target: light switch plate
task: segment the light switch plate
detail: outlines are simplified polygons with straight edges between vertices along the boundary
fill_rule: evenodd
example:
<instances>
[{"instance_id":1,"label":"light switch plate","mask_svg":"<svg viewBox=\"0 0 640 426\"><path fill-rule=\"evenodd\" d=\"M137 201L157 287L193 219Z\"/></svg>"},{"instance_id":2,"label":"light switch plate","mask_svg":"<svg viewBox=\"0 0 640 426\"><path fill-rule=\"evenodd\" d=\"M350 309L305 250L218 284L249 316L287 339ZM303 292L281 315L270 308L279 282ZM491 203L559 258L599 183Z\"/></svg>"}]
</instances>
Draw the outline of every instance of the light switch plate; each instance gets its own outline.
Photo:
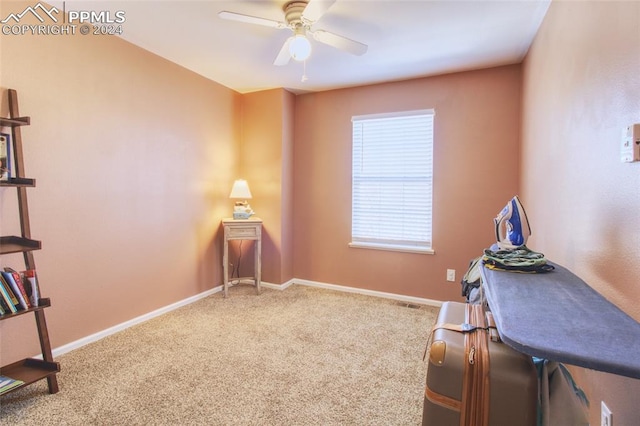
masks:
<instances>
[{"instance_id":1,"label":"light switch plate","mask_svg":"<svg viewBox=\"0 0 640 426\"><path fill-rule=\"evenodd\" d=\"M621 162L629 162L640 161L640 124L634 124L625 128L622 133L621 146Z\"/></svg>"}]
</instances>

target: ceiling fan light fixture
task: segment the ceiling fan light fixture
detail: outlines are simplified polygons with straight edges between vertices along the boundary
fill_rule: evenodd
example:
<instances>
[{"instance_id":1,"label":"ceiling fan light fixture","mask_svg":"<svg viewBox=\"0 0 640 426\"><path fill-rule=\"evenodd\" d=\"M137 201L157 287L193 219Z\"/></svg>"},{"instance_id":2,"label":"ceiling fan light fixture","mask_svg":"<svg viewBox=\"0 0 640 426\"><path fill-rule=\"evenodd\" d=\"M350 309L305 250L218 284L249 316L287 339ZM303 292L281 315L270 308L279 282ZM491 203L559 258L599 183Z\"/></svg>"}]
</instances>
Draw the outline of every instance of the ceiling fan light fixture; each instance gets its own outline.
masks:
<instances>
[{"instance_id":1,"label":"ceiling fan light fixture","mask_svg":"<svg viewBox=\"0 0 640 426\"><path fill-rule=\"evenodd\" d=\"M297 61L304 61L310 57L311 51L311 45L309 41L306 36L301 34L296 34L293 38L289 44L289 52L292 58Z\"/></svg>"}]
</instances>

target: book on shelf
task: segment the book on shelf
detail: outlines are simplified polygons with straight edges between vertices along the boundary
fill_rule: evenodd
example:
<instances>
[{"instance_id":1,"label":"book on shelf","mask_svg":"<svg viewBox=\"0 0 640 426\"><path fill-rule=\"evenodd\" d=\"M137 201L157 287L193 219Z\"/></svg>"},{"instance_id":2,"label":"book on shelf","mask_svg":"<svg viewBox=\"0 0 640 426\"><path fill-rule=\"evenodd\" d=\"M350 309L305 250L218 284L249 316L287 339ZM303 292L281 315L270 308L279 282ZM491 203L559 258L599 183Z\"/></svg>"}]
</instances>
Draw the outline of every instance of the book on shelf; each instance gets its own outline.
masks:
<instances>
[{"instance_id":1,"label":"book on shelf","mask_svg":"<svg viewBox=\"0 0 640 426\"><path fill-rule=\"evenodd\" d=\"M4 286L2 277L0 275L0 307L2 311L3 315L12 312L9 307L3 295L3 291L2 287Z\"/></svg>"},{"instance_id":2,"label":"book on shelf","mask_svg":"<svg viewBox=\"0 0 640 426\"><path fill-rule=\"evenodd\" d=\"M9 269L17 283L19 287L21 293L25 299L25 301L29 308L33 306L30 299L30 290L27 290L27 285L25 285L23 274L19 273L11 268L5 268L5 270Z\"/></svg>"},{"instance_id":3,"label":"book on shelf","mask_svg":"<svg viewBox=\"0 0 640 426\"><path fill-rule=\"evenodd\" d=\"M10 390L23 384L24 384L24 381L0 375L0 395Z\"/></svg>"},{"instance_id":4,"label":"book on shelf","mask_svg":"<svg viewBox=\"0 0 640 426\"><path fill-rule=\"evenodd\" d=\"M11 176L11 135L4 133L0 133L0 181L7 181Z\"/></svg>"},{"instance_id":5,"label":"book on shelf","mask_svg":"<svg viewBox=\"0 0 640 426\"><path fill-rule=\"evenodd\" d=\"M9 267L5 267L4 270L12 275L20 293L22 295L26 305L29 309L32 305L30 299L30 294L31 292L29 288L27 290L28 284L27 282L25 286L25 280L23 274Z\"/></svg>"},{"instance_id":6,"label":"book on shelf","mask_svg":"<svg viewBox=\"0 0 640 426\"><path fill-rule=\"evenodd\" d=\"M9 286L6 282L4 276L0 273L0 295L5 303L8 310L12 313L18 312L9 293Z\"/></svg>"},{"instance_id":7,"label":"book on shelf","mask_svg":"<svg viewBox=\"0 0 640 426\"><path fill-rule=\"evenodd\" d=\"M40 293L38 284L37 280L36 269L29 269L22 272L22 276L24 277L23 282L25 289L29 295L30 299L30 303L32 307L36 307L39 305Z\"/></svg>"},{"instance_id":8,"label":"book on shelf","mask_svg":"<svg viewBox=\"0 0 640 426\"><path fill-rule=\"evenodd\" d=\"M10 268L5 268L5 270L0 272L8 283L17 299L21 308L25 310L30 308L29 299L23 286L20 274L16 271Z\"/></svg>"},{"instance_id":9,"label":"book on shelf","mask_svg":"<svg viewBox=\"0 0 640 426\"><path fill-rule=\"evenodd\" d=\"M4 278L5 286L6 284L6 289L13 303L16 307L20 307L20 304L18 299L15 293L14 294L13 288L10 284L7 277L4 272L0 271L0 275Z\"/></svg>"}]
</instances>

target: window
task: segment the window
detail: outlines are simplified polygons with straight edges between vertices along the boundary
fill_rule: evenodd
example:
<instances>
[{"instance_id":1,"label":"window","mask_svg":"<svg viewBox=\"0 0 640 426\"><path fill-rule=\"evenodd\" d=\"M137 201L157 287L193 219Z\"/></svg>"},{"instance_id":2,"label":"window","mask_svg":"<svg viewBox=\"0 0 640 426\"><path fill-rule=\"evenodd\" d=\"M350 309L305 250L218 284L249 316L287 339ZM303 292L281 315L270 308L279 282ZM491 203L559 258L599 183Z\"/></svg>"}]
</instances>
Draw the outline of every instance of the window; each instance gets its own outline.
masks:
<instances>
[{"instance_id":1,"label":"window","mask_svg":"<svg viewBox=\"0 0 640 426\"><path fill-rule=\"evenodd\" d=\"M432 166L434 110L420 110L399 113L358 116L352 118L353 130L352 177L352 242L349 246L428 253L432 253Z\"/></svg>"}]
</instances>

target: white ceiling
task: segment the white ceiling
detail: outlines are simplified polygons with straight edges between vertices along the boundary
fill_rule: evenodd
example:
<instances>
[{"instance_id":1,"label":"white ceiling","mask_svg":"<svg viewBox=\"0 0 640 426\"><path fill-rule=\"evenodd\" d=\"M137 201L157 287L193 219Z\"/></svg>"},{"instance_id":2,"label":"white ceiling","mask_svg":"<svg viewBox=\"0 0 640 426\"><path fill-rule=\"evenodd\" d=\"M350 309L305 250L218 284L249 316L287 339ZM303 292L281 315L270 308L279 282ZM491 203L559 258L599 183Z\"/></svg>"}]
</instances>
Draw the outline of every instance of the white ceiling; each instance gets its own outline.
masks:
<instances>
[{"instance_id":1,"label":"white ceiling","mask_svg":"<svg viewBox=\"0 0 640 426\"><path fill-rule=\"evenodd\" d=\"M286 66L274 66L273 62L291 31L220 19L217 13L224 10L280 21L284 20L283 6L288 0L192 1L185 0L83 1L67 0L65 10L124 11L126 20L122 25L122 38L143 48L241 93L282 87L298 93L405 79L520 62L525 55L552 0L411 0L337 0L313 27L332 32L368 45L368 51L362 56L355 56L315 41L311 57L306 63L307 82L300 81L305 71L303 63L291 60ZM60 8L61 1L49 1Z\"/></svg>"}]
</instances>

